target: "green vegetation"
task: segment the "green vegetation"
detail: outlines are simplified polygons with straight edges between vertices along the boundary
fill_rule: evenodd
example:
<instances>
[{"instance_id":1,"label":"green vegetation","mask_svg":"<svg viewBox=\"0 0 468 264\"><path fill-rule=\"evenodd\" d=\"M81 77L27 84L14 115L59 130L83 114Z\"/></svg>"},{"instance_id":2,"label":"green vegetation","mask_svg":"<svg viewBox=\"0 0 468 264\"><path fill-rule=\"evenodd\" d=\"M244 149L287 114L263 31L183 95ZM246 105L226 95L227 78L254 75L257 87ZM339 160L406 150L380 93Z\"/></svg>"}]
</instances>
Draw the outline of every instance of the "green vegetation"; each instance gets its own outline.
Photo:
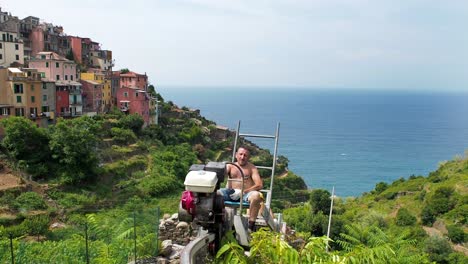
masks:
<instances>
[{"instance_id":1,"label":"green vegetation","mask_svg":"<svg viewBox=\"0 0 468 264\"><path fill-rule=\"evenodd\" d=\"M178 108L161 97L159 101L163 114L158 125L143 126L143 119L137 115L125 115L116 109L102 116L61 119L48 128L40 128L26 118L13 117L0 120L5 135L0 144L0 171L7 166L16 174L22 175L27 187L17 187L0 192L0 263L10 262L9 247L11 238L17 263L84 263L88 257L92 263L126 263L134 258L135 242L138 257L150 257L157 254L158 244L155 231L161 214L177 212L184 179L190 164L230 160L233 140L232 135L223 140L215 140L216 125L188 108ZM334 198L334 203L330 239L326 238L331 199L329 190L309 190L301 177L287 170L288 158L281 156L277 167L272 202L273 212L283 212L284 219L295 232L284 236L263 230L253 233L250 257L245 256L231 233L226 236L215 260L219 263L428 263L467 263L467 258L459 249L466 250L468 210L468 158L459 158L444 163L427 177L411 175L408 179L401 178L391 183L379 182L372 191L355 198ZM249 141L240 141L251 150L254 163L265 166L271 165L272 155L268 150L259 149ZM270 181L269 171L260 170L267 188ZM86 256L86 243L90 251Z\"/></svg>"}]
</instances>

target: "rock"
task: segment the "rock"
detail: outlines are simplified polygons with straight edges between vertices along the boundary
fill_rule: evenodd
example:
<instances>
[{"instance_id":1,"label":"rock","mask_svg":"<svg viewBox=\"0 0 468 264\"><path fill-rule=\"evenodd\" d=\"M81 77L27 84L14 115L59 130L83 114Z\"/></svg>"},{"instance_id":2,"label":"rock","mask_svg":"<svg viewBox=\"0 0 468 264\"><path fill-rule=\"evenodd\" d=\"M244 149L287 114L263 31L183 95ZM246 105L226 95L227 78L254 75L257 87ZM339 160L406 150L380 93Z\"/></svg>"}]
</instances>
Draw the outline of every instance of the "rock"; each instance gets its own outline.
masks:
<instances>
[{"instance_id":1,"label":"rock","mask_svg":"<svg viewBox=\"0 0 468 264\"><path fill-rule=\"evenodd\" d=\"M180 259L180 256L181 252L176 251L172 251L169 257L167 257L171 260L178 259Z\"/></svg>"},{"instance_id":2,"label":"rock","mask_svg":"<svg viewBox=\"0 0 468 264\"><path fill-rule=\"evenodd\" d=\"M177 221L178 219L178 213L174 213L171 217L172 220Z\"/></svg>"},{"instance_id":3,"label":"rock","mask_svg":"<svg viewBox=\"0 0 468 264\"><path fill-rule=\"evenodd\" d=\"M169 260L165 258L161 257L158 257L157 260L157 262L155 263L160 264L169 264Z\"/></svg>"},{"instance_id":4,"label":"rock","mask_svg":"<svg viewBox=\"0 0 468 264\"><path fill-rule=\"evenodd\" d=\"M172 241L170 240L164 240L162 243L160 253L160 255L167 257L171 255L172 251Z\"/></svg>"},{"instance_id":5,"label":"rock","mask_svg":"<svg viewBox=\"0 0 468 264\"><path fill-rule=\"evenodd\" d=\"M54 222L56 223L51 224L49 229L53 229L62 228L66 227L66 225L62 223L58 222Z\"/></svg>"},{"instance_id":6,"label":"rock","mask_svg":"<svg viewBox=\"0 0 468 264\"><path fill-rule=\"evenodd\" d=\"M176 229L182 229L186 230L190 227L189 226L187 222L185 222L182 221L178 223L176 227Z\"/></svg>"},{"instance_id":7,"label":"rock","mask_svg":"<svg viewBox=\"0 0 468 264\"><path fill-rule=\"evenodd\" d=\"M171 217L170 215L166 213L165 215L164 213L163 219L165 220Z\"/></svg>"}]
</instances>

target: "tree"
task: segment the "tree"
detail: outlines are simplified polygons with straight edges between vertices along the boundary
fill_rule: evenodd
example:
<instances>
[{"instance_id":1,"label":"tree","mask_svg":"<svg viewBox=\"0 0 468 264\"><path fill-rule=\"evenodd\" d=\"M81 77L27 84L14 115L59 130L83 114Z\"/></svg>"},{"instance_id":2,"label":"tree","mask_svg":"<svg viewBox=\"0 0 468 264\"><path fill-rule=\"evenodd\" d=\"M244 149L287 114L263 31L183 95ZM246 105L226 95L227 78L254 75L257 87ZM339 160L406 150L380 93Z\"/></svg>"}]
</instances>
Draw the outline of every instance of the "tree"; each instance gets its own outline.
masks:
<instances>
[{"instance_id":1,"label":"tree","mask_svg":"<svg viewBox=\"0 0 468 264\"><path fill-rule=\"evenodd\" d=\"M92 118L86 117L82 117L68 120L60 119L52 129L50 144L53 158L60 164L58 173L65 182L74 183L79 182L83 180L90 179L95 175L98 163L96 151L97 145L97 136L100 126Z\"/></svg>"},{"instance_id":2,"label":"tree","mask_svg":"<svg viewBox=\"0 0 468 264\"><path fill-rule=\"evenodd\" d=\"M316 212L321 211L325 214L328 214L330 210L330 202L331 202L330 198L331 194L326 190L320 189L316 189L311 192L310 198L310 202L312 206L313 210L313 213L318 213Z\"/></svg>"},{"instance_id":3,"label":"tree","mask_svg":"<svg viewBox=\"0 0 468 264\"><path fill-rule=\"evenodd\" d=\"M49 220L48 216L44 215L36 215L25 219L22 224L25 228L26 232L31 235L37 236L37 240L39 241L39 236L47 233L48 229Z\"/></svg>"},{"instance_id":4,"label":"tree","mask_svg":"<svg viewBox=\"0 0 468 264\"><path fill-rule=\"evenodd\" d=\"M120 118L118 122L118 126L121 128L126 129L131 129L135 134L139 134L141 130L144 123L143 119L140 115L136 114L129 114L131 115L126 115Z\"/></svg>"},{"instance_id":5,"label":"tree","mask_svg":"<svg viewBox=\"0 0 468 264\"><path fill-rule=\"evenodd\" d=\"M386 190L388 188L388 184L384 182L380 182L376 184L375 190L376 194L379 194Z\"/></svg>"},{"instance_id":6,"label":"tree","mask_svg":"<svg viewBox=\"0 0 468 264\"><path fill-rule=\"evenodd\" d=\"M2 119L0 124L3 125L5 132L5 136L1 143L1 144L6 150L8 155L16 164L21 166L24 170L35 178L41 176L46 176L49 170L48 163L50 159L49 140L47 132L28 119L21 117L11 117L3 120Z\"/></svg>"}]
</instances>

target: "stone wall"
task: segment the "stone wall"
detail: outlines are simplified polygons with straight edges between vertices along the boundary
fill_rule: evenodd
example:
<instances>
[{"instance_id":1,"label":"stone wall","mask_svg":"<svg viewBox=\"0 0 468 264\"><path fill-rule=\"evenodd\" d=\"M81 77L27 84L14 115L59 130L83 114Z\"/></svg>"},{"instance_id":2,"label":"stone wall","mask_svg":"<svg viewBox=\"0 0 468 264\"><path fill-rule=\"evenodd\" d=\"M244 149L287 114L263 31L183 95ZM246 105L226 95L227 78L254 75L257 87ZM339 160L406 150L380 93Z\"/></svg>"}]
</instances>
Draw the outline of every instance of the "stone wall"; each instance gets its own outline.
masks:
<instances>
[{"instance_id":1,"label":"stone wall","mask_svg":"<svg viewBox=\"0 0 468 264\"><path fill-rule=\"evenodd\" d=\"M174 213L171 217L169 214L165 214L162 220L160 220L159 231L159 239L162 241L167 240L171 240L173 244L177 244L180 245L185 246L192 240L196 237L197 232L193 229L191 225L185 222L178 220L178 215Z\"/></svg>"}]
</instances>

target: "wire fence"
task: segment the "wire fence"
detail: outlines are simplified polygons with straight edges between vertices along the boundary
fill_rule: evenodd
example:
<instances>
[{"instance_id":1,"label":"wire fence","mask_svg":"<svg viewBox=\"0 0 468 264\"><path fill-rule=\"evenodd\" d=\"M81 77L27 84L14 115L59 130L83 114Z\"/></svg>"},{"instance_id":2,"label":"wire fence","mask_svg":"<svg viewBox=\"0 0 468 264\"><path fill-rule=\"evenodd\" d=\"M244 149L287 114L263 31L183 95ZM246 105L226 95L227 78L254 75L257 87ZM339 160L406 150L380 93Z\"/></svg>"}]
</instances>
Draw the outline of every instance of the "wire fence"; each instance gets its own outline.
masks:
<instances>
[{"instance_id":1,"label":"wire fence","mask_svg":"<svg viewBox=\"0 0 468 264\"><path fill-rule=\"evenodd\" d=\"M105 215L90 213L75 214L75 219L71 219L72 224L58 228L51 226L44 232L34 232L34 222L29 229L24 226L22 231L19 224L19 228L3 228L3 233L0 238L0 263L109 263L127 263L131 261L143 260L157 256L160 250L159 231L160 207L150 209L118 212L113 215Z\"/></svg>"}]
</instances>

